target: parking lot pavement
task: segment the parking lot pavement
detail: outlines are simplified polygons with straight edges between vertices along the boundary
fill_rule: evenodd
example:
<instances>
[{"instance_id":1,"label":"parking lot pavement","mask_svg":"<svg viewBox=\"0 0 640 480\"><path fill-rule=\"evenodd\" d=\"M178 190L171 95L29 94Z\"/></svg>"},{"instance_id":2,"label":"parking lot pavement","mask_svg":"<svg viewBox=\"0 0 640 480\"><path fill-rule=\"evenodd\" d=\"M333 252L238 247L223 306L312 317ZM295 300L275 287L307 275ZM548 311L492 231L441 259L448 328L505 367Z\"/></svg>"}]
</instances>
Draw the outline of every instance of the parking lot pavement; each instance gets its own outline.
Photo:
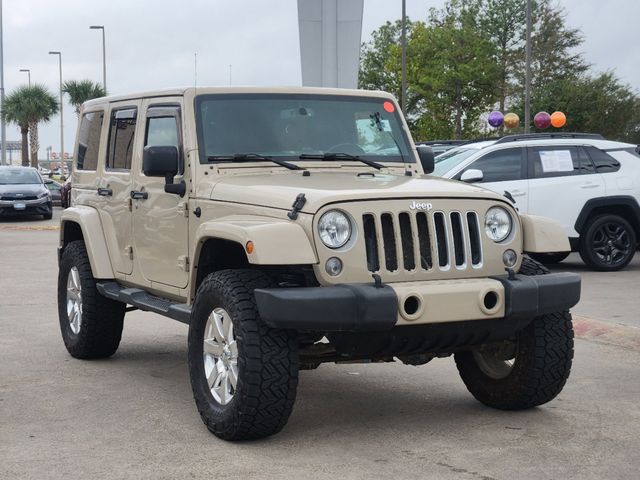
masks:
<instances>
[{"instance_id":1,"label":"parking lot pavement","mask_svg":"<svg viewBox=\"0 0 640 480\"><path fill-rule=\"evenodd\" d=\"M128 313L121 347L113 359L81 362L68 356L61 341L57 323L55 249L58 231L14 229L23 222L0 223L0 328L0 479L66 479L121 478L152 479L214 478L235 479L323 479L422 478L486 480L495 479L561 478L566 479L638 478L640 440L640 383L638 378L639 349L577 338L574 368L565 390L553 403L525 412L501 412L481 406L466 391L450 358L436 360L421 368L392 364L323 365L318 370L301 372L298 399L291 419L283 432L266 440L244 443L225 443L210 435L201 423L192 400L186 364L186 326L152 314L137 312ZM640 275L636 267L624 282L602 281L598 296L603 312L619 310L612 290L620 289L635 296ZM585 290L590 288L591 274L586 274ZM629 306L637 311L638 299ZM28 228L39 222L24 222ZM594 312L593 306L581 311ZM620 308L623 315L634 316Z\"/></svg>"},{"instance_id":2,"label":"parking lot pavement","mask_svg":"<svg viewBox=\"0 0 640 480\"><path fill-rule=\"evenodd\" d=\"M640 294L639 290L640 284L640 252L637 252L630 265L622 271L616 272L596 272L588 270L577 253L572 254L564 261L557 265L551 267L551 271L572 271L582 274L582 290L580 304L573 309L575 314L608 321L614 323L640 328Z\"/></svg>"}]
</instances>

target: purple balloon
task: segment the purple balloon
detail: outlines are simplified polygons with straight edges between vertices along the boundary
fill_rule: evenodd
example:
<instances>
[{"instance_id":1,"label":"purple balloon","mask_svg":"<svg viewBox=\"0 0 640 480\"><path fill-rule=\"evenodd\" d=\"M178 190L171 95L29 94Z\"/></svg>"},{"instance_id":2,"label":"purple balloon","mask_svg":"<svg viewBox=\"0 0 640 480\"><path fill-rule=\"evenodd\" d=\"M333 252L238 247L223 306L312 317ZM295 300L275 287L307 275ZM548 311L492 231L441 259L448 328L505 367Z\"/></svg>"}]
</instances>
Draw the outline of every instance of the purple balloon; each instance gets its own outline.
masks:
<instances>
[{"instance_id":1,"label":"purple balloon","mask_svg":"<svg viewBox=\"0 0 640 480\"><path fill-rule=\"evenodd\" d=\"M496 128L500 127L503 123L504 121L504 117L502 113L498 111L494 111L489 114L488 118L488 122L492 127Z\"/></svg>"},{"instance_id":2,"label":"purple balloon","mask_svg":"<svg viewBox=\"0 0 640 480\"><path fill-rule=\"evenodd\" d=\"M544 111L537 113L534 118L534 124L537 129L539 129L543 130L547 128L551 125L551 118L550 114Z\"/></svg>"}]
</instances>

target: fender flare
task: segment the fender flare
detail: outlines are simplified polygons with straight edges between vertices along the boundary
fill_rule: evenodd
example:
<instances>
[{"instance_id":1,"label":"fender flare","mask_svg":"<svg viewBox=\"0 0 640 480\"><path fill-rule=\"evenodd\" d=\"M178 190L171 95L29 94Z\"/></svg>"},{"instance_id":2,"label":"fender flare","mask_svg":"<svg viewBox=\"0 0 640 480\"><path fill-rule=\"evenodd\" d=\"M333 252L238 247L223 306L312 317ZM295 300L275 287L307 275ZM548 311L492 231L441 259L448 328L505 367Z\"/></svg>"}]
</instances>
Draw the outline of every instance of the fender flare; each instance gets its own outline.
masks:
<instances>
[{"instance_id":1,"label":"fender flare","mask_svg":"<svg viewBox=\"0 0 640 480\"><path fill-rule=\"evenodd\" d=\"M588 200L584 205L576 220L574 228L580 234L585 225L587 220L591 214L596 208L605 207L617 207L615 206L627 207L631 209L633 216L630 220L636 231L640 233L640 206L635 198L631 196L612 196L608 197L601 197Z\"/></svg>"},{"instance_id":2,"label":"fender flare","mask_svg":"<svg viewBox=\"0 0 640 480\"><path fill-rule=\"evenodd\" d=\"M302 265L315 264L318 260L311 241L302 226L287 220L249 215L232 215L201 224L197 229L195 234L197 247L194 257L194 263L198 261L201 247L206 240L213 238L231 241L240 244L245 251L249 263L256 265ZM246 252L246 245L248 241L253 241L254 249L252 253Z\"/></svg>"},{"instance_id":3,"label":"fender flare","mask_svg":"<svg viewBox=\"0 0 640 480\"><path fill-rule=\"evenodd\" d=\"M546 253L571 252L571 247L565 229L561 224L549 218L524 214L520 214L523 233L523 251L529 253Z\"/></svg>"},{"instance_id":4,"label":"fender flare","mask_svg":"<svg viewBox=\"0 0 640 480\"><path fill-rule=\"evenodd\" d=\"M115 278L99 214L94 208L85 206L75 206L64 210L61 219L60 238L59 251L61 256L65 243L64 235L65 231L65 225L69 223L74 223L80 226L94 278L102 279L110 279Z\"/></svg>"}]
</instances>

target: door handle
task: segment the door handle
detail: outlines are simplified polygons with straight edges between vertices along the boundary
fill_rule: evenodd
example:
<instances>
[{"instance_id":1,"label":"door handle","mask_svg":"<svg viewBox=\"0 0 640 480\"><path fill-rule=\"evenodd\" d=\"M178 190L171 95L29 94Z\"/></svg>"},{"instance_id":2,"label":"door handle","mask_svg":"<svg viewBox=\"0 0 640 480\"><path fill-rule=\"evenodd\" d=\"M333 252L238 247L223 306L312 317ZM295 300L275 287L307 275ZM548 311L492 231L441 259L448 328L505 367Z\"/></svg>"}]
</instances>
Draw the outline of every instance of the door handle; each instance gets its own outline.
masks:
<instances>
[{"instance_id":1,"label":"door handle","mask_svg":"<svg viewBox=\"0 0 640 480\"><path fill-rule=\"evenodd\" d=\"M589 182L589 183L582 184L581 183L580 188L584 189L597 188L599 185L596 183Z\"/></svg>"},{"instance_id":2,"label":"door handle","mask_svg":"<svg viewBox=\"0 0 640 480\"><path fill-rule=\"evenodd\" d=\"M113 194L113 190L108 188L98 188L97 191L98 195L101 196L112 196Z\"/></svg>"},{"instance_id":3,"label":"door handle","mask_svg":"<svg viewBox=\"0 0 640 480\"><path fill-rule=\"evenodd\" d=\"M522 196L526 195L526 192L522 190L511 190L510 193L515 197Z\"/></svg>"},{"instance_id":4,"label":"door handle","mask_svg":"<svg viewBox=\"0 0 640 480\"><path fill-rule=\"evenodd\" d=\"M130 192L130 196L132 199L136 199L141 200L139 199L146 200L148 197L148 192L144 191L132 191Z\"/></svg>"}]
</instances>

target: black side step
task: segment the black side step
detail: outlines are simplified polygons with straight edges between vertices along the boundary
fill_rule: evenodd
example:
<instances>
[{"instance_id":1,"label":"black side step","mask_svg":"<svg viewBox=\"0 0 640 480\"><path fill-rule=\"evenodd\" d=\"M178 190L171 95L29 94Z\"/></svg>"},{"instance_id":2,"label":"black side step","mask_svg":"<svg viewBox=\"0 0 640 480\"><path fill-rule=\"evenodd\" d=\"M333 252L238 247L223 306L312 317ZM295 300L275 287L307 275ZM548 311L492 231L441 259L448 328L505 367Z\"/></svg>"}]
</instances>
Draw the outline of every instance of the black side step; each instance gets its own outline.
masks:
<instances>
[{"instance_id":1,"label":"black side step","mask_svg":"<svg viewBox=\"0 0 640 480\"><path fill-rule=\"evenodd\" d=\"M96 286L100 294L108 298L127 304L133 305L141 310L153 312L168 317L186 324L189 324L191 309L187 304L175 303L170 300L152 295L142 289L124 287L113 281L106 282L96 282Z\"/></svg>"}]
</instances>

